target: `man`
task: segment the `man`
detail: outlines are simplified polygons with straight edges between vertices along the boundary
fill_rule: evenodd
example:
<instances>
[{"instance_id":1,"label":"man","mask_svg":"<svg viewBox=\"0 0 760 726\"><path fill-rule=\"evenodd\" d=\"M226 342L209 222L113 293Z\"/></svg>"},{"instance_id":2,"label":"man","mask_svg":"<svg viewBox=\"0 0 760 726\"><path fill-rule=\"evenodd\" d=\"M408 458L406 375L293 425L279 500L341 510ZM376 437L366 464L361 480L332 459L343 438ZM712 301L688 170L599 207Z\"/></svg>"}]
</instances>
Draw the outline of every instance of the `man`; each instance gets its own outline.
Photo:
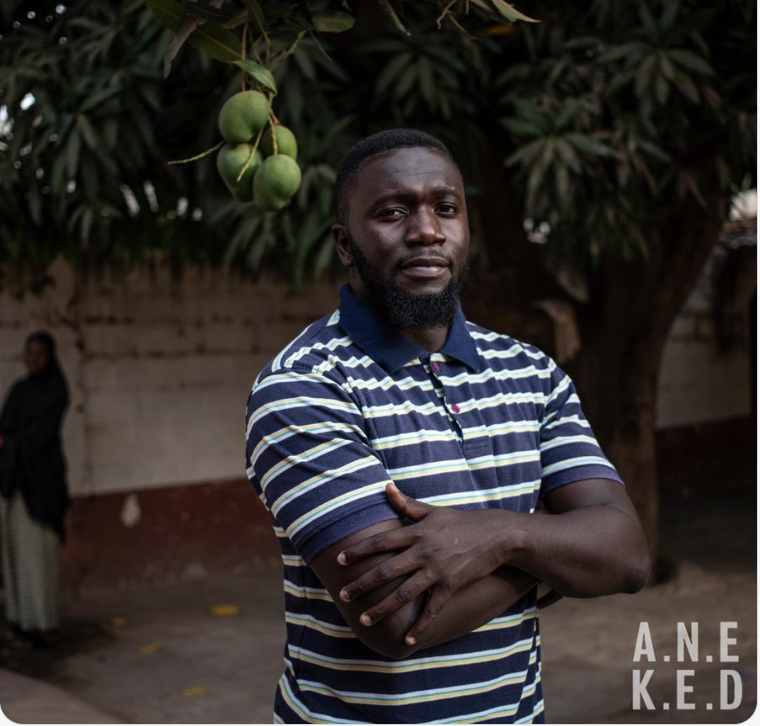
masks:
<instances>
[{"instance_id":1,"label":"man","mask_svg":"<svg viewBox=\"0 0 760 726\"><path fill-rule=\"evenodd\" d=\"M465 321L457 298L469 261L468 217L461 174L443 143L418 131L393 130L367 137L346 154L336 180L338 222L333 229L338 254L349 275L338 311L313 324L281 352L256 379L247 407L247 473L272 517L283 555L287 630L284 671L275 701L276 722L464 723L543 723L536 585L543 581L560 595L586 597L639 590L648 575L648 553L641 526L617 474L598 447L569 378L540 350Z\"/></svg>"}]
</instances>

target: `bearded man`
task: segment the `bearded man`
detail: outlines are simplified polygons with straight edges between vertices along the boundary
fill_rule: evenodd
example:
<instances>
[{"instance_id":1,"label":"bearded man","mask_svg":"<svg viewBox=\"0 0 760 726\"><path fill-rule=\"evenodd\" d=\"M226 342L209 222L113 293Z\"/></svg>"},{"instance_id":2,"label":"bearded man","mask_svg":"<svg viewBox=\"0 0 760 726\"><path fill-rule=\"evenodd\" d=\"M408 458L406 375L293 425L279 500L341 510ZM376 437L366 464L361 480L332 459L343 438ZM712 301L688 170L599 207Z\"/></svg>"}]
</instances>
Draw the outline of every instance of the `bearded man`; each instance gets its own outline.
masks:
<instances>
[{"instance_id":1,"label":"bearded man","mask_svg":"<svg viewBox=\"0 0 760 726\"><path fill-rule=\"evenodd\" d=\"M648 576L649 556L641 525L619 477L598 446L571 381L550 358L536 348L465 320L458 297L469 264L470 242L464 186L458 167L442 142L423 132L401 129L378 133L359 142L344 158L336 179L337 224L332 227L338 255L348 274L337 311L309 326L258 375L247 403L247 474L269 512L282 550L287 630L284 671L275 698L275 721L286 723L540 723L544 721L536 585L544 583L560 596L587 597L640 590Z\"/></svg>"}]
</instances>

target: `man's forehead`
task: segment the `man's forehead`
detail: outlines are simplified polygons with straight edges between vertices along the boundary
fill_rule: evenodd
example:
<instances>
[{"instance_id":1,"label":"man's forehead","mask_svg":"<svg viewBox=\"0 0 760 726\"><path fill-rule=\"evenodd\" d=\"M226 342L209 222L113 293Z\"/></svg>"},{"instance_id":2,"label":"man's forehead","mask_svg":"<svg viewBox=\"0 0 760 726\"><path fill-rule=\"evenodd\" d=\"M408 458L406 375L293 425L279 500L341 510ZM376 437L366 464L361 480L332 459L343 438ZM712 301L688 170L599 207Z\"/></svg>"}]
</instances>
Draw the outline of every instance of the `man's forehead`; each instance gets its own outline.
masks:
<instances>
[{"instance_id":1,"label":"man's forehead","mask_svg":"<svg viewBox=\"0 0 760 726\"><path fill-rule=\"evenodd\" d=\"M356 190L383 187L390 185L405 185L414 186L418 184L432 181L457 188L463 183L457 166L447 155L437 149L425 147L411 147L385 151L365 159L357 170Z\"/></svg>"}]
</instances>

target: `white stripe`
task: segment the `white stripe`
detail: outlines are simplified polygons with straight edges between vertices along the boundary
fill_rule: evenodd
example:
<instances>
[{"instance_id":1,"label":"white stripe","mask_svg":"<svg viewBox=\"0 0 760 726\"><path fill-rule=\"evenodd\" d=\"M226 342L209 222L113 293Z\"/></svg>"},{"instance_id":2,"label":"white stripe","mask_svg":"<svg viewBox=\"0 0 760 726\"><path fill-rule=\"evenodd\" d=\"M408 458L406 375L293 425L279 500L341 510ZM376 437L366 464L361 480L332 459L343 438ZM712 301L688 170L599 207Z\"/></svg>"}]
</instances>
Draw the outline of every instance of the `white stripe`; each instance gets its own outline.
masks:
<instances>
[{"instance_id":1,"label":"white stripe","mask_svg":"<svg viewBox=\"0 0 760 726\"><path fill-rule=\"evenodd\" d=\"M335 498L308 512L293 522L291 526L286 529L291 540L298 531L308 524L316 517L321 516L349 503L352 503L371 496L375 494L384 493L386 487L390 480L386 480L368 485Z\"/></svg>"},{"instance_id":2,"label":"white stripe","mask_svg":"<svg viewBox=\"0 0 760 726\"><path fill-rule=\"evenodd\" d=\"M280 680L279 686L285 691L297 708L294 708L283 693L283 698L289 707L297 712L302 711L298 715L305 719L307 722L319 724L324 723L348 723L359 724L365 722L340 719L317 712L313 712L307 707L294 695L286 678L283 676Z\"/></svg>"},{"instance_id":3,"label":"white stripe","mask_svg":"<svg viewBox=\"0 0 760 726\"><path fill-rule=\"evenodd\" d=\"M319 458L325 455L333 452L342 447L356 442L346 439L333 439L330 441L321 443L302 453L290 455L281 460L267 471L259 480L262 489L265 489L271 481L290 469L294 466L301 465Z\"/></svg>"},{"instance_id":4,"label":"white stripe","mask_svg":"<svg viewBox=\"0 0 760 726\"><path fill-rule=\"evenodd\" d=\"M387 702L393 706L394 701L417 700L431 700L435 698L456 698L462 696L462 691L466 691L482 689L482 693L499 688L508 681L523 678L527 675L527 669L503 674L495 678L484 681L461 684L457 686L426 689L408 692L390 694L340 690L315 681L305 680L299 681L302 689L324 694L326 691L350 703L361 703L365 701L374 701Z\"/></svg>"},{"instance_id":5,"label":"white stripe","mask_svg":"<svg viewBox=\"0 0 760 726\"><path fill-rule=\"evenodd\" d=\"M350 346L354 343L351 338L347 336L339 338L334 338L325 343L320 342L310 346L306 346L301 348L288 357L283 366L289 369L296 362L307 355L313 353L325 351L334 352L337 348Z\"/></svg>"},{"instance_id":6,"label":"white stripe","mask_svg":"<svg viewBox=\"0 0 760 726\"><path fill-rule=\"evenodd\" d=\"M615 471L611 464L605 458L597 456L584 456L565 460L546 467L542 469L542 477L546 477L557 472L583 466L600 466Z\"/></svg>"},{"instance_id":7,"label":"white stripe","mask_svg":"<svg viewBox=\"0 0 760 726\"><path fill-rule=\"evenodd\" d=\"M558 437L541 443L540 446L540 451L543 452L565 445L581 443L591 445L595 447L598 445L596 439L592 436L580 434L579 435Z\"/></svg>"},{"instance_id":8,"label":"white stripe","mask_svg":"<svg viewBox=\"0 0 760 726\"><path fill-rule=\"evenodd\" d=\"M554 421L551 423L544 426L544 430L551 430L565 424L572 424L577 425L583 428L590 429L590 424L584 419L576 415L571 415Z\"/></svg>"},{"instance_id":9,"label":"white stripe","mask_svg":"<svg viewBox=\"0 0 760 726\"><path fill-rule=\"evenodd\" d=\"M292 398L275 401L260 406L250 418L248 423L246 435L250 436L253 425L270 413L301 408L308 408L318 406L333 410L345 412L360 417L360 413L358 409L354 404L338 401L334 399L318 398L313 398L309 396L298 396Z\"/></svg>"},{"instance_id":10,"label":"white stripe","mask_svg":"<svg viewBox=\"0 0 760 726\"><path fill-rule=\"evenodd\" d=\"M344 476L378 465L378 460L371 455L360 459L349 460L346 464L336 469L327 470L299 484L288 489L270 505L272 512L276 516L282 508L312 489Z\"/></svg>"},{"instance_id":11,"label":"white stripe","mask_svg":"<svg viewBox=\"0 0 760 726\"><path fill-rule=\"evenodd\" d=\"M370 444L364 432L359 426L336 421L327 421L303 425L291 424L263 437L255 447L251 456L251 462L254 467L260 455L272 444L282 442L293 436L301 436L316 437L321 434L336 432L346 434L350 437L358 436L363 443Z\"/></svg>"}]
</instances>

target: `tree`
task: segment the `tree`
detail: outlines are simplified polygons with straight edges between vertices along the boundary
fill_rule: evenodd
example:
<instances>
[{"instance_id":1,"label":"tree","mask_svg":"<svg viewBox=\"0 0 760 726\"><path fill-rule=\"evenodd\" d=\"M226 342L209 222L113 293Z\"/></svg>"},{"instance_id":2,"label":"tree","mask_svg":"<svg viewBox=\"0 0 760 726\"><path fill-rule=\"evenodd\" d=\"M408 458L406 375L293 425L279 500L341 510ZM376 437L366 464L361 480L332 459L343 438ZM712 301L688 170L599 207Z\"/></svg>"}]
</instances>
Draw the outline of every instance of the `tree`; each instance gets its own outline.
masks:
<instances>
[{"instance_id":1,"label":"tree","mask_svg":"<svg viewBox=\"0 0 760 726\"><path fill-rule=\"evenodd\" d=\"M299 137L304 182L294 203L283 214L266 214L227 199L209 156L189 165L166 167L166 160L190 157L216 144L215 119L222 101L241 86L240 69L232 63L206 62L203 55L182 46L134 2L116 12L93 0L66 21L67 49L48 50L50 31L25 29L2 40L0 81L14 136L0 158L2 238L17 241L4 247L0 257L22 257L29 239L45 238L40 229L56 230L46 246L35 247L37 259L46 259L62 246L73 258L124 249L130 256L154 244L191 259L207 259L254 270L278 267L300 283L308 271L321 276L332 258L330 183L341 155L354 139L394 124L423 128L443 138L461 161L467 181L476 254L471 289L490 305L526 310L538 300L554 296L574 307L584 348L568 365L600 441L620 470L656 548L657 492L654 452L654 418L657 372L666 334L717 240L732 194L755 184L756 146L755 5L742 0L559 3L537 2L530 10L541 23L512 23L494 14L499 2L355 3L185 2L189 17L172 22L178 36L205 47L193 32L233 34L247 53L272 68L279 93L274 102L278 115ZM57 204L34 203L37 168L53 169L63 164L62 184L76 180L76 192L50 191ZM125 85L109 99L87 103L99 77L118 78ZM107 146L116 170L98 152L108 140L123 136L143 157L117 143ZM158 78L165 50L177 51L168 80ZM140 191L149 177L160 202L155 212ZM88 208L112 241L83 225ZM102 213L112 208L120 214L119 238ZM61 134L61 110L70 107L75 120ZM139 213L130 212L122 182L138 201ZM85 180L94 166L99 181L95 193ZM20 105L27 92L38 100L25 112ZM95 43L98 63L90 62L87 43ZM85 116L95 132L88 145ZM57 82L39 86L42 72ZM77 234L61 237L66 223Z\"/></svg>"}]
</instances>

